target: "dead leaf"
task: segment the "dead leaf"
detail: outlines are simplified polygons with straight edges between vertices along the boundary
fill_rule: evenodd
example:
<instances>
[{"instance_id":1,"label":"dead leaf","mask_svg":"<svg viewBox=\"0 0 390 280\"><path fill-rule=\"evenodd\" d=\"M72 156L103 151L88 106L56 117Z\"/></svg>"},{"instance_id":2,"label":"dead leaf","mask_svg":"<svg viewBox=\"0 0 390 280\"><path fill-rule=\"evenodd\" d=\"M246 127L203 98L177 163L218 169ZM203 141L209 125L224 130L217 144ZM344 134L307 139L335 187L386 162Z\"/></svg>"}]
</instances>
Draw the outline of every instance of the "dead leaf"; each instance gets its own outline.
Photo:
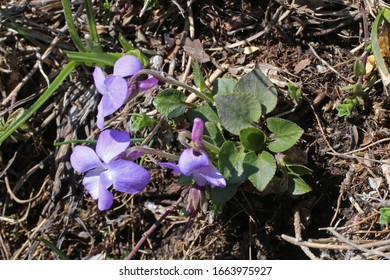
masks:
<instances>
[{"instance_id":1,"label":"dead leaf","mask_svg":"<svg viewBox=\"0 0 390 280\"><path fill-rule=\"evenodd\" d=\"M261 48L259 48L255 46L247 46L249 47L245 47L244 50L244 54L250 54L255 52L259 50Z\"/></svg>"},{"instance_id":2,"label":"dead leaf","mask_svg":"<svg viewBox=\"0 0 390 280\"><path fill-rule=\"evenodd\" d=\"M365 67L366 72L366 76L369 76L375 67L376 63L375 64L375 59L374 55L369 55L367 58L366 64Z\"/></svg>"},{"instance_id":3,"label":"dead leaf","mask_svg":"<svg viewBox=\"0 0 390 280\"><path fill-rule=\"evenodd\" d=\"M210 58L208 54L204 51L203 46L200 40L198 39L196 39L193 41L187 37L185 41L185 43L183 47L186 52L195 60L196 60L200 63L210 62Z\"/></svg>"},{"instance_id":4,"label":"dead leaf","mask_svg":"<svg viewBox=\"0 0 390 280\"><path fill-rule=\"evenodd\" d=\"M297 64L294 69L295 74L297 74L303 70L305 68L310 65L310 59L304 59L297 63Z\"/></svg>"},{"instance_id":5,"label":"dead leaf","mask_svg":"<svg viewBox=\"0 0 390 280\"><path fill-rule=\"evenodd\" d=\"M385 177L389 190L390 188L390 164L388 163L389 164L384 164L381 166L382 172Z\"/></svg>"}]
</instances>

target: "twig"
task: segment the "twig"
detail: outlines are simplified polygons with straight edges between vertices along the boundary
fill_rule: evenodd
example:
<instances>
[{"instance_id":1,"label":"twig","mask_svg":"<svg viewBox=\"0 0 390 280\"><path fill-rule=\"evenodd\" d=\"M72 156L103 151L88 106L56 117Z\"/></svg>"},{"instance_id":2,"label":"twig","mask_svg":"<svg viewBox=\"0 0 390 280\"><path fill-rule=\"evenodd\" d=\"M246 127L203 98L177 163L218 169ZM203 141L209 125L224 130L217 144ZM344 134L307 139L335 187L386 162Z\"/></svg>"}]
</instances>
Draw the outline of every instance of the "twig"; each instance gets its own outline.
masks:
<instances>
[{"instance_id":1,"label":"twig","mask_svg":"<svg viewBox=\"0 0 390 280\"><path fill-rule=\"evenodd\" d=\"M188 193L191 188L191 186L187 188L181 193L181 197L177 200L175 204L171 205L167 211L142 235L142 237L135 246L127 258L129 260L133 259L135 255L140 248L147 239L162 222L170 213L172 213L183 200Z\"/></svg>"},{"instance_id":2,"label":"twig","mask_svg":"<svg viewBox=\"0 0 390 280\"><path fill-rule=\"evenodd\" d=\"M297 210L294 214L294 225L295 235L297 240L301 240L302 239L301 232L301 222L299 210ZM310 250L307 246L301 245L300 246L300 247L305 254L312 260L316 260L318 259Z\"/></svg>"},{"instance_id":3,"label":"twig","mask_svg":"<svg viewBox=\"0 0 390 280\"><path fill-rule=\"evenodd\" d=\"M20 204L24 204L29 203L34 200L38 198L45 187L47 182L49 181L49 177L46 177L37 195L29 199L25 200L20 199L15 195L10 186L7 174L5 174L4 179L7 191L11 198L15 201Z\"/></svg>"},{"instance_id":4,"label":"twig","mask_svg":"<svg viewBox=\"0 0 390 280\"><path fill-rule=\"evenodd\" d=\"M16 97L16 96L21 89L34 74L39 68L41 64L41 60L43 62L50 54L55 45L59 42L59 40L63 33L59 33L53 40L42 56L41 59L38 59L28 74L22 80L12 91L2 102L1 105L3 106L7 105L10 100ZM67 26L65 26L61 29L61 32L64 32L67 28Z\"/></svg>"},{"instance_id":5,"label":"twig","mask_svg":"<svg viewBox=\"0 0 390 280\"><path fill-rule=\"evenodd\" d=\"M322 64L326 65L330 70L336 74L341 78L351 84L355 84L355 82L351 80L350 80L342 75L328 63L318 55L314 49L311 45L312 44L308 44L309 47L315 57L320 60Z\"/></svg>"},{"instance_id":6,"label":"twig","mask_svg":"<svg viewBox=\"0 0 390 280\"><path fill-rule=\"evenodd\" d=\"M390 259L390 255L374 249L375 250L366 249L365 246L359 245L346 238L339 233L333 228L332 227L324 228L330 232L341 241L350 246L364 252L368 254L375 255L379 255L387 259Z\"/></svg>"},{"instance_id":7,"label":"twig","mask_svg":"<svg viewBox=\"0 0 390 280\"><path fill-rule=\"evenodd\" d=\"M252 41L260 37L265 34L267 34L278 21L280 14L283 8L283 6L280 6L275 12L275 13L268 25L261 31L246 39L232 44L227 45L226 48L234 48L243 45Z\"/></svg>"}]
</instances>

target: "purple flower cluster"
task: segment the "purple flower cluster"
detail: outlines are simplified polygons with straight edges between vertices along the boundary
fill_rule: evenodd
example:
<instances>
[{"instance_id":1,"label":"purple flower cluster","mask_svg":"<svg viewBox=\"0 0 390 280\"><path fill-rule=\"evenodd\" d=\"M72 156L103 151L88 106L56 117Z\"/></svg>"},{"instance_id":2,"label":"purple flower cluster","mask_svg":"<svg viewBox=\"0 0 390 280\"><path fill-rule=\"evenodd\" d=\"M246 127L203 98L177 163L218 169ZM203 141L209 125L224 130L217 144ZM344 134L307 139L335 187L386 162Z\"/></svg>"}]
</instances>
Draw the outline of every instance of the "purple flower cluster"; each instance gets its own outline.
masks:
<instances>
[{"instance_id":1,"label":"purple flower cluster","mask_svg":"<svg viewBox=\"0 0 390 280\"><path fill-rule=\"evenodd\" d=\"M179 159L178 164L176 164L169 162L165 162L159 163L161 166L173 169L173 174L182 174L186 176L192 176L198 186L204 186L209 183L213 187L219 187L223 188L226 186L226 182L224 178L217 168L212 164L207 154L203 148L203 121L197 117L194 122L192 133L192 142L195 148L189 147L183 151Z\"/></svg>"},{"instance_id":2,"label":"purple flower cluster","mask_svg":"<svg viewBox=\"0 0 390 280\"><path fill-rule=\"evenodd\" d=\"M98 208L101 210L106 210L110 208L113 202L113 195L108 189L111 185L118 191L130 194L135 194L140 192L146 187L150 180L150 174L146 169L135 163L123 158L124 154L130 143L130 137L128 133L124 131L111 130L107 130L100 133L96 146L96 151L86 146L75 146L71 155L70 160L72 166L78 173L86 173L83 180L83 184L88 192L90 193L93 199L98 199Z\"/></svg>"},{"instance_id":3,"label":"purple flower cluster","mask_svg":"<svg viewBox=\"0 0 390 280\"><path fill-rule=\"evenodd\" d=\"M139 152L135 155L131 154L126 156L126 152L130 144L130 136L126 131L106 130L100 133L94 150L86 146L75 145L70 158L71 165L78 173L85 173L83 184L92 197L98 201L98 209L107 210L112 206L114 198L112 193L108 190L111 186L118 191L130 194L140 193L148 184L150 180L150 174L145 168L132 161L139 156ZM132 94L149 89L157 84L158 80L153 77L129 85L129 78L142 69L142 64L136 56L124 55L115 63L112 75L106 76L100 67L95 67L93 75L95 85L102 98L98 106L97 125L101 130L104 126L104 118L119 109ZM173 173L193 177L196 183L194 187L193 195L196 201L200 201L199 188L208 184L212 187L226 187L226 182L222 175L212 163L209 157L203 148L203 120L195 118L192 133L192 145L183 151L177 164L169 162L159 163L163 167L173 168ZM197 208L198 202L194 202L190 208Z\"/></svg>"},{"instance_id":4,"label":"purple flower cluster","mask_svg":"<svg viewBox=\"0 0 390 280\"><path fill-rule=\"evenodd\" d=\"M147 90L155 86L158 82L157 78L151 77L143 81L139 81L129 87L128 81L130 77L136 74L142 69L142 64L136 56L128 55L124 55L116 61L114 65L113 74L109 76L106 76L100 67L95 67L93 75L95 85L99 93L102 94L102 99L98 106L97 123L98 128L103 129L104 125L104 118L118 110L126 101L130 96L138 92Z\"/></svg>"}]
</instances>

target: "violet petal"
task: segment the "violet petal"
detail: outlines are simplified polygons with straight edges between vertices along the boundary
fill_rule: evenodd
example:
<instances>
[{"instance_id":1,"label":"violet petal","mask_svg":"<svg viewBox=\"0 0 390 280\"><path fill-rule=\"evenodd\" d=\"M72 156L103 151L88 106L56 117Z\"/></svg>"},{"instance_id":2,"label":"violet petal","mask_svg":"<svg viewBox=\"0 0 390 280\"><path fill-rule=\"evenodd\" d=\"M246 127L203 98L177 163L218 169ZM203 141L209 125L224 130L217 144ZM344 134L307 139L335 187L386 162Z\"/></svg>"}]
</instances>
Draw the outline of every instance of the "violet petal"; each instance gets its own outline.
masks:
<instances>
[{"instance_id":1,"label":"violet petal","mask_svg":"<svg viewBox=\"0 0 390 280\"><path fill-rule=\"evenodd\" d=\"M181 155L179 159L178 165L180 170L184 175L188 176L194 172L196 170L202 168L207 167L210 165L210 161L207 154L203 151L200 152L200 153L191 148L187 148L189 149L184 150Z\"/></svg>"},{"instance_id":2,"label":"violet petal","mask_svg":"<svg viewBox=\"0 0 390 280\"><path fill-rule=\"evenodd\" d=\"M131 76L138 72L138 71L142 69L142 64L139 59L135 56L131 55L124 55L115 62L114 66L113 75L117 75L123 77Z\"/></svg>"},{"instance_id":3,"label":"violet petal","mask_svg":"<svg viewBox=\"0 0 390 280\"><path fill-rule=\"evenodd\" d=\"M104 117L105 117L104 113L103 104L104 104L103 100L101 100L100 104L99 102L98 108L97 119L96 124L99 129L103 129L104 127ZM102 96L104 97L101 99L103 99L106 96Z\"/></svg>"},{"instance_id":4,"label":"violet petal","mask_svg":"<svg viewBox=\"0 0 390 280\"><path fill-rule=\"evenodd\" d=\"M70 161L72 166L77 172L82 173L98 168L104 168L104 167L101 161L97 155L94 150L86 146L81 146L79 145L74 147L73 151L70 157Z\"/></svg>"},{"instance_id":5,"label":"violet petal","mask_svg":"<svg viewBox=\"0 0 390 280\"><path fill-rule=\"evenodd\" d=\"M110 130L105 130L100 133L97 143L96 148L96 152L99 157L106 163L108 163L126 150L130 143L130 135L126 131Z\"/></svg>"},{"instance_id":6,"label":"violet petal","mask_svg":"<svg viewBox=\"0 0 390 280\"><path fill-rule=\"evenodd\" d=\"M102 69L101 68L96 66L94 71L93 74L94 82L96 89L97 87L98 92L104 95L105 94L109 91L108 90L104 82L106 78L104 73Z\"/></svg>"},{"instance_id":7,"label":"violet petal","mask_svg":"<svg viewBox=\"0 0 390 280\"><path fill-rule=\"evenodd\" d=\"M203 168L199 170L198 171L200 176L202 176L211 186L220 187L224 188L226 185L226 181L220 172L217 168L211 165L211 166L207 168Z\"/></svg>"},{"instance_id":8,"label":"violet petal","mask_svg":"<svg viewBox=\"0 0 390 280\"><path fill-rule=\"evenodd\" d=\"M150 180L150 174L146 169L139 165L131 161L123 160L124 159L119 159L109 163L107 166L109 172L112 177L114 188L119 191L126 193L133 194L138 193L146 187Z\"/></svg>"},{"instance_id":9,"label":"violet petal","mask_svg":"<svg viewBox=\"0 0 390 280\"><path fill-rule=\"evenodd\" d=\"M158 84L158 79L157 79L154 77L153 77L148 78L148 79L137 82L138 86L138 88L140 92L145 91L152 88L153 87Z\"/></svg>"},{"instance_id":10,"label":"violet petal","mask_svg":"<svg viewBox=\"0 0 390 280\"><path fill-rule=\"evenodd\" d=\"M174 174L179 174L183 173L181 172L179 167L178 165L171 162L158 162L158 166L159 165L163 167L173 169L172 172Z\"/></svg>"},{"instance_id":11,"label":"violet petal","mask_svg":"<svg viewBox=\"0 0 390 280\"><path fill-rule=\"evenodd\" d=\"M105 81L105 83L108 89L111 103L112 103L113 108L118 109L123 105L127 98L128 94L128 87L127 83L125 79L119 76L109 76Z\"/></svg>"},{"instance_id":12,"label":"violet petal","mask_svg":"<svg viewBox=\"0 0 390 280\"><path fill-rule=\"evenodd\" d=\"M99 193L98 206L99 210L103 211L109 209L113 203L113 194L104 187L105 186L100 185L99 188Z\"/></svg>"},{"instance_id":13,"label":"violet petal","mask_svg":"<svg viewBox=\"0 0 390 280\"><path fill-rule=\"evenodd\" d=\"M115 112L118 108L112 104L111 97L108 93L107 95L103 95L101 100L99 104L98 105L97 124L97 125L99 129L103 129L104 125L104 117L105 117Z\"/></svg>"},{"instance_id":14,"label":"violet petal","mask_svg":"<svg viewBox=\"0 0 390 280\"><path fill-rule=\"evenodd\" d=\"M202 176L198 173L200 172L194 171L192 175L197 185L201 187L205 186L207 184L207 180Z\"/></svg>"},{"instance_id":15,"label":"violet petal","mask_svg":"<svg viewBox=\"0 0 390 280\"><path fill-rule=\"evenodd\" d=\"M196 148L201 149L203 144L203 135L204 127L203 120L199 118L195 118L193 123L192 136L192 141L194 144Z\"/></svg>"},{"instance_id":16,"label":"violet petal","mask_svg":"<svg viewBox=\"0 0 390 280\"><path fill-rule=\"evenodd\" d=\"M86 173L83 179L83 184L85 188L92 197L94 199L98 199L99 197L100 176L100 174L105 170L93 170Z\"/></svg>"}]
</instances>

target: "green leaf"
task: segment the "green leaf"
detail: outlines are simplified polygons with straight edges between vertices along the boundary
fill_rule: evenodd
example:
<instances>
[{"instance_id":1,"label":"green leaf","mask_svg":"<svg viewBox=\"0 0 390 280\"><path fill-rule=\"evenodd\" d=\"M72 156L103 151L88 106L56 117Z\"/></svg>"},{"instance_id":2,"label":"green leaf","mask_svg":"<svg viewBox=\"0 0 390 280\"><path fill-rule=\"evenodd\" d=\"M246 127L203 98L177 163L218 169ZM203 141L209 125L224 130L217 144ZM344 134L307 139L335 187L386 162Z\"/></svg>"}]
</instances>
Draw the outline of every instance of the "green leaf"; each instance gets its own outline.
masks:
<instances>
[{"instance_id":1,"label":"green leaf","mask_svg":"<svg viewBox=\"0 0 390 280\"><path fill-rule=\"evenodd\" d=\"M202 73L198 61L195 61L193 69L193 73L194 81L195 85L198 87L201 92L205 92L207 90L207 86L206 84Z\"/></svg>"},{"instance_id":2,"label":"green leaf","mask_svg":"<svg viewBox=\"0 0 390 280\"><path fill-rule=\"evenodd\" d=\"M221 121L215 110L215 108L210 106L209 104L205 104L205 105L198 106L197 108L188 110L187 114L188 120L192 123L195 118L200 118L205 122L209 121L216 124L221 122Z\"/></svg>"},{"instance_id":3,"label":"green leaf","mask_svg":"<svg viewBox=\"0 0 390 280\"><path fill-rule=\"evenodd\" d=\"M228 78L222 77L224 78L219 78L214 82L212 91L213 95L222 94L233 93L235 87L238 81L232 78Z\"/></svg>"},{"instance_id":4,"label":"green leaf","mask_svg":"<svg viewBox=\"0 0 390 280\"><path fill-rule=\"evenodd\" d=\"M157 121L153 118L148 116L144 113L140 114L137 114L132 116L130 120L131 122L131 131L137 132L145 128L152 128L156 125Z\"/></svg>"},{"instance_id":5,"label":"green leaf","mask_svg":"<svg viewBox=\"0 0 390 280\"><path fill-rule=\"evenodd\" d=\"M381 25L382 21L386 18L387 22L388 21L389 14L389 10L387 9L382 9L380 13L377 16L372 25L371 33L371 37L372 51L374 55L377 67L383 82L384 86L388 86L390 83L390 74L388 70L384 59L381 53L381 51L379 43L378 32L379 28Z\"/></svg>"},{"instance_id":6,"label":"green leaf","mask_svg":"<svg viewBox=\"0 0 390 280\"><path fill-rule=\"evenodd\" d=\"M82 43L79 35L78 34L74 19L73 18L71 5L70 0L62 0L62 5L66 22L68 28L69 34L73 42L78 49L80 51L85 53L86 49Z\"/></svg>"},{"instance_id":7,"label":"green leaf","mask_svg":"<svg viewBox=\"0 0 390 280\"><path fill-rule=\"evenodd\" d=\"M245 181L246 177L244 173L243 165L245 154L243 150L238 151L236 146L234 142L230 141L225 141L220 149L219 156L219 161L218 166L220 171L225 179L229 185L235 184L239 184Z\"/></svg>"},{"instance_id":8,"label":"green leaf","mask_svg":"<svg viewBox=\"0 0 390 280\"><path fill-rule=\"evenodd\" d=\"M364 88L369 88L375 85L376 80L377 80L375 75L374 74L366 84L364 84Z\"/></svg>"},{"instance_id":9,"label":"green leaf","mask_svg":"<svg viewBox=\"0 0 390 280\"><path fill-rule=\"evenodd\" d=\"M263 131L253 127L249 127L240 131L240 140L242 144L243 144L245 148L251 151L256 151L261 149L264 145L266 140L266 136Z\"/></svg>"},{"instance_id":10,"label":"green leaf","mask_svg":"<svg viewBox=\"0 0 390 280\"><path fill-rule=\"evenodd\" d=\"M356 60L354 64L354 66L353 70L355 75L358 76L364 76L366 73L365 65L363 65L360 61Z\"/></svg>"},{"instance_id":11,"label":"green leaf","mask_svg":"<svg viewBox=\"0 0 390 280\"><path fill-rule=\"evenodd\" d=\"M296 124L290 121L279 118L271 117L266 120L268 129L273 133L274 140L270 143L269 143L268 147L272 152L276 153L285 151L292 147L299 140L303 133L303 129Z\"/></svg>"},{"instance_id":12,"label":"green leaf","mask_svg":"<svg viewBox=\"0 0 390 280\"><path fill-rule=\"evenodd\" d=\"M336 110L338 111L338 115L339 117L350 116L355 108L357 104L355 101L349 98L346 98L343 103L336 106Z\"/></svg>"},{"instance_id":13,"label":"green leaf","mask_svg":"<svg viewBox=\"0 0 390 280\"><path fill-rule=\"evenodd\" d=\"M287 86L288 88L288 92L290 96L290 98L296 101L298 101L302 98L302 94L301 89L296 87L292 82L288 82Z\"/></svg>"},{"instance_id":14,"label":"green leaf","mask_svg":"<svg viewBox=\"0 0 390 280\"><path fill-rule=\"evenodd\" d=\"M84 0L84 4L86 9L87 20L89 29L89 33L92 39L97 50L102 51L102 49L100 43L99 37L96 26L95 19L95 14L93 8L92 0Z\"/></svg>"},{"instance_id":15,"label":"green leaf","mask_svg":"<svg viewBox=\"0 0 390 280\"><path fill-rule=\"evenodd\" d=\"M260 191L264 191L273 178L276 172L277 167L275 158L269 153L264 151L259 155L257 157L256 153L252 152L248 153L245 157L244 162L244 171L246 175L254 186L254 187Z\"/></svg>"},{"instance_id":16,"label":"green leaf","mask_svg":"<svg viewBox=\"0 0 390 280\"><path fill-rule=\"evenodd\" d=\"M312 173L312 170L309 168L303 165L295 164L286 164L286 166L289 172L287 173L292 174L298 176L308 175Z\"/></svg>"},{"instance_id":17,"label":"green leaf","mask_svg":"<svg viewBox=\"0 0 390 280\"><path fill-rule=\"evenodd\" d=\"M186 108L185 104L186 96L181 92L175 89L167 89L162 91L158 94L154 100L154 105L159 112L166 117L170 118L174 118L180 116L185 112Z\"/></svg>"},{"instance_id":18,"label":"green leaf","mask_svg":"<svg viewBox=\"0 0 390 280\"><path fill-rule=\"evenodd\" d=\"M143 9L146 11L152 10L154 8L158 6L158 0L144 0L144 4Z\"/></svg>"},{"instance_id":19,"label":"green leaf","mask_svg":"<svg viewBox=\"0 0 390 280\"><path fill-rule=\"evenodd\" d=\"M210 189L210 193L211 199L214 204L223 204L227 202L236 194L237 190L237 185L228 185L224 188L215 187Z\"/></svg>"},{"instance_id":20,"label":"green leaf","mask_svg":"<svg viewBox=\"0 0 390 280\"><path fill-rule=\"evenodd\" d=\"M70 61L80 62L83 63L97 65L102 67L109 66L113 66L114 64L123 54L119 53L100 53L90 52L86 53L82 52L78 52L68 51L66 53Z\"/></svg>"},{"instance_id":21,"label":"green leaf","mask_svg":"<svg viewBox=\"0 0 390 280\"><path fill-rule=\"evenodd\" d=\"M312 189L303 179L299 177L295 177L291 176L291 177L289 180L288 192L292 195L296 196L298 195L302 195L311 191Z\"/></svg>"},{"instance_id":22,"label":"green leaf","mask_svg":"<svg viewBox=\"0 0 390 280\"><path fill-rule=\"evenodd\" d=\"M219 117L221 118L222 125L230 132L233 134L238 135L241 130L245 128L249 127L260 118L261 114L261 108L260 104L257 99L253 95L246 93L231 93L227 94L217 94L215 97L215 101Z\"/></svg>"},{"instance_id":23,"label":"green leaf","mask_svg":"<svg viewBox=\"0 0 390 280\"><path fill-rule=\"evenodd\" d=\"M211 138L215 145L220 146L221 146L225 139L222 133L222 132L214 123L210 122L205 122L205 134L209 136Z\"/></svg>"},{"instance_id":24,"label":"green leaf","mask_svg":"<svg viewBox=\"0 0 390 280\"><path fill-rule=\"evenodd\" d=\"M66 65L50 85L39 98L35 101L33 105L23 112L23 113L20 117L7 127L4 131L0 133L0 146L12 133L26 122L34 113L38 111L41 106L46 103L46 102L54 93L57 89L69 75L74 69L77 65L77 63L72 61Z\"/></svg>"},{"instance_id":25,"label":"green leaf","mask_svg":"<svg viewBox=\"0 0 390 280\"><path fill-rule=\"evenodd\" d=\"M61 260L69 260L69 257L62 252L59 248L54 245L54 244L47 240L42 237L38 237L37 239L42 242L48 247L55 253L58 255Z\"/></svg>"},{"instance_id":26,"label":"green leaf","mask_svg":"<svg viewBox=\"0 0 390 280\"><path fill-rule=\"evenodd\" d=\"M358 95L360 95L364 94L363 86L359 84L357 84L353 86L353 94Z\"/></svg>"},{"instance_id":27,"label":"green leaf","mask_svg":"<svg viewBox=\"0 0 390 280\"><path fill-rule=\"evenodd\" d=\"M383 224L387 224L390 223L390 207L384 207L386 208L381 208L380 211L380 218L379 223L383 225Z\"/></svg>"},{"instance_id":28,"label":"green leaf","mask_svg":"<svg viewBox=\"0 0 390 280\"><path fill-rule=\"evenodd\" d=\"M180 175L179 180L178 178L178 183L182 185L191 185L195 183L195 182L192 176L190 176Z\"/></svg>"},{"instance_id":29,"label":"green leaf","mask_svg":"<svg viewBox=\"0 0 390 280\"><path fill-rule=\"evenodd\" d=\"M275 87L271 81L259 70L255 69L250 72L242 77L237 83L234 89L235 92L249 93L256 97L258 101L261 105L262 114L266 114L271 112L276 106L278 97L277 96L277 92Z\"/></svg>"}]
</instances>

